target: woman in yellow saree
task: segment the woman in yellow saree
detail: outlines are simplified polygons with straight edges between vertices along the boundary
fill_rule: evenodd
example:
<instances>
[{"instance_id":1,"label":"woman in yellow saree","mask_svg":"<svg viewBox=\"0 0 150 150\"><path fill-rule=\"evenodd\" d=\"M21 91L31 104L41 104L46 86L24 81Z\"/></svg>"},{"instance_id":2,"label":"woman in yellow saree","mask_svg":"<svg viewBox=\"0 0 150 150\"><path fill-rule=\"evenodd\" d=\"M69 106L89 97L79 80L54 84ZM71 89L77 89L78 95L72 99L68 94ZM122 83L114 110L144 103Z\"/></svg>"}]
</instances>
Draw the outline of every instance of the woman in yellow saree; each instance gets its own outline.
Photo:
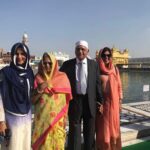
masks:
<instances>
[{"instance_id":1,"label":"woman in yellow saree","mask_svg":"<svg viewBox=\"0 0 150 150\"><path fill-rule=\"evenodd\" d=\"M46 53L44 53L41 61L39 65L38 72L35 77L34 86L35 92L33 95L32 101L34 105L34 120L33 125L32 146L33 150L64 150L64 148L66 137L65 127L66 125L66 120L68 109L69 101L72 97L70 84L66 74L58 71L58 63L53 55Z\"/></svg>"}]
</instances>

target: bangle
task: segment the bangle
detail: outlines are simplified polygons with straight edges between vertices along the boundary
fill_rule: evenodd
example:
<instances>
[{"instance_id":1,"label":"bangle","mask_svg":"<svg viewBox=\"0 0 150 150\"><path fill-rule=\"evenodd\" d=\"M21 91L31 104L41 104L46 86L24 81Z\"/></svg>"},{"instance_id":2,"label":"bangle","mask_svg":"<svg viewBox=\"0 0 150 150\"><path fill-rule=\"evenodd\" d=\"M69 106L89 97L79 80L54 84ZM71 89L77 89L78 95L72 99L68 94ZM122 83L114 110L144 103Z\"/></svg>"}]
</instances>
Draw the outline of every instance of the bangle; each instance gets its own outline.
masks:
<instances>
[{"instance_id":1,"label":"bangle","mask_svg":"<svg viewBox=\"0 0 150 150\"><path fill-rule=\"evenodd\" d=\"M45 91L43 90L39 90L37 87L37 91L40 95L41 94Z\"/></svg>"},{"instance_id":2,"label":"bangle","mask_svg":"<svg viewBox=\"0 0 150 150\"><path fill-rule=\"evenodd\" d=\"M99 102L96 103L100 106L103 105Z\"/></svg>"}]
</instances>

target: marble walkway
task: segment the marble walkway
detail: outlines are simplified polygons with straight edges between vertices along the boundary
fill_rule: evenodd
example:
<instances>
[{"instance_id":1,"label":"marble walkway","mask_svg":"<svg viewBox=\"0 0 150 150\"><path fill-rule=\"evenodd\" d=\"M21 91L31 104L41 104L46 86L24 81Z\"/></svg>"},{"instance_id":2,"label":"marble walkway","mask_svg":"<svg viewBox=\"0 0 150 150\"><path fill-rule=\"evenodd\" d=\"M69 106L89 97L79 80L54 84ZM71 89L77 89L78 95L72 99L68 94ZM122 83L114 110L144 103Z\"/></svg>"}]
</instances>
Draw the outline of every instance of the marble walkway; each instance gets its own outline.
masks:
<instances>
[{"instance_id":1,"label":"marble walkway","mask_svg":"<svg viewBox=\"0 0 150 150\"><path fill-rule=\"evenodd\" d=\"M121 119L121 132L122 142L123 146L126 146L138 143L146 140L150 140L150 101L143 101L145 102L140 102L124 104L122 106L122 111L120 121Z\"/></svg>"}]
</instances>

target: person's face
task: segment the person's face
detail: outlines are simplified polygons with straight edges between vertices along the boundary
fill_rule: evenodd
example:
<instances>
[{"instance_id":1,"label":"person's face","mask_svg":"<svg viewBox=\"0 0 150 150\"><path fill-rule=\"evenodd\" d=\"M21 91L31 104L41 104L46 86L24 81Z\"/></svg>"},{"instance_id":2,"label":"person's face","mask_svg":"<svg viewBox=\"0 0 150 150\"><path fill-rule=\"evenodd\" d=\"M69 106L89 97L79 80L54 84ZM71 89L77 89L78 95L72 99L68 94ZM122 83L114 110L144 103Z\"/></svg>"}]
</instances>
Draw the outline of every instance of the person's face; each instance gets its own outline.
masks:
<instances>
[{"instance_id":1,"label":"person's face","mask_svg":"<svg viewBox=\"0 0 150 150\"><path fill-rule=\"evenodd\" d=\"M111 55L109 51L105 51L101 56L103 60L103 61L105 64L109 64L111 57Z\"/></svg>"},{"instance_id":2,"label":"person's face","mask_svg":"<svg viewBox=\"0 0 150 150\"><path fill-rule=\"evenodd\" d=\"M82 60L87 57L89 51L88 48L84 47L86 46L79 45L81 46L77 46L75 50L76 57L81 61Z\"/></svg>"},{"instance_id":3,"label":"person's face","mask_svg":"<svg viewBox=\"0 0 150 150\"><path fill-rule=\"evenodd\" d=\"M43 59L43 62L44 68L47 74L50 74L52 69L52 63L51 59L47 56L46 55Z\"/></svg>"},{"instance_id":4,"label":"person's face","mask_svg":"<svg viewBox=\"0 0 150 150\"><path fill-rule=\"evenodd\" d=\"M23 49L19 48L16 50L16 63L19 65L23 65L26 61L26 55Z\"/></svg>"}]
</instances>

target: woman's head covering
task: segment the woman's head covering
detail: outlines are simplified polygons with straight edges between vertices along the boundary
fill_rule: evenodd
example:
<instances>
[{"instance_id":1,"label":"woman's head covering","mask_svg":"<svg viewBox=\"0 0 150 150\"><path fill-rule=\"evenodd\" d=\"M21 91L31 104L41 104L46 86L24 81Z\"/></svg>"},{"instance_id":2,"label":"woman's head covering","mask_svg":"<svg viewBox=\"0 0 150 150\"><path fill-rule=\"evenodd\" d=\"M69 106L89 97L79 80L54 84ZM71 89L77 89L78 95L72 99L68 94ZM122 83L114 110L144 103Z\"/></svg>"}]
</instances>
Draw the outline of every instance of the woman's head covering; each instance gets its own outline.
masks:
<instances>
[{"instance_id":1,"label":"woman's head covering","mask_svg":"<svg viewBox=\"0 0 150 150\"><path fill-rule=\"evenodd\" d=\"M110 64L106 67L104 62L102 58L102 56L106 51L110 51L109 52L111 55L112 57L112 52L110 48L106 47L102 48L104 49L100 49L99 53L99 57L98 60L97 59L101 72L104 74L110 74L113 70L114 67L112 62L112 58L110 58L109 63Z\"/></svg>"},{"instance_id":2,"label":"woman's head covering","mask_svg":"<svg viewBox=\"0 0 150 150\"><path fill-rule=\"evenodd\" d=\"M53 76L53 73L58 71L58 61L56 61L56 59L54 55L50 54L49 54L45 52L43 55L42 59L39 64L38 71L39 74L46 80L47 80ZM51 68L52 66L50 74L47 74L45 69L43 61L45 56L49 57L50 61L51 59L52 64Z\"/></svg>"},{"instance_id":3,"label":"woman's head covering","mask_svg":"<svg viewBox=\"0 0 150 150\"><path fill-rule=\"evenodd\" d=\"M4 67L1 71L3 78L0 88L1 88L2 97L4 105L5 110L15 114L26 114L29 112L30 108L30 102L31 104L30 97L30 92L33 86L33 81L34 77L33 72L30 66L29 65L29 57L30 59L29 51L28 47L22 43L18 43L14 44L11 50L11 56L12 60L10 64L10 66ZM26 61L24 65L22 66L17 65L16 58L16 52L18 48L22 48L24 50L26 57Z\"/></svg>"},{"instance_id":4,"label":"woman's head covering","mask_svg":"<svg viewBox=\"0 0 150 150\"><path fill-rule=\"evenodd\" d=\"M47 74L44 68L43 59L43 57L39 64L38 72L36 76L36 79L37 77L39 83L41 83L45 81L47 82L49 87L44 90L47 94L49 91L53 91L53 93L68 93L69 97L70 97L69 99L73 98L72 97L71 92L71 88L69 80L67 76L64 72L60 72L58 66L58 62L55 57L54 55L46 53L45 52L43 56L45 55L49 56L50 59L52 63L51 73L49 74ZM33 86L36 88L37 86L38 85ZM42 76L42 80L41 78Z\"/></svg>"},{"instance_id":5,"label":"woman's head covering","mask_svg":"<svg viewBox=\"0 0 150 150\"><path fill-rule=\"evenodd\" d=\"M110 51L109 52L111 55L112 57L112 50L108 47L104 47L104 48L100 50L100 56L102 56L106 51Z\"/></svg>"},{"instance_id":6,"label":"woman's head covering","mask_svg":"<svg viewBox=\"0 0 150 150\"><path fill-rule=\"evenodd\" d=\"M22 43L18 43L14 44L11 50L11 60L12 60L10 65L15 67L19 69L26 70L29 66L30 55L28 47L24 44ZM18 48L21 48L24 52L26 55L26 61L24 65L23 66L17 65L16 58L16 53Z\"/></svg>"}]
</instances>

